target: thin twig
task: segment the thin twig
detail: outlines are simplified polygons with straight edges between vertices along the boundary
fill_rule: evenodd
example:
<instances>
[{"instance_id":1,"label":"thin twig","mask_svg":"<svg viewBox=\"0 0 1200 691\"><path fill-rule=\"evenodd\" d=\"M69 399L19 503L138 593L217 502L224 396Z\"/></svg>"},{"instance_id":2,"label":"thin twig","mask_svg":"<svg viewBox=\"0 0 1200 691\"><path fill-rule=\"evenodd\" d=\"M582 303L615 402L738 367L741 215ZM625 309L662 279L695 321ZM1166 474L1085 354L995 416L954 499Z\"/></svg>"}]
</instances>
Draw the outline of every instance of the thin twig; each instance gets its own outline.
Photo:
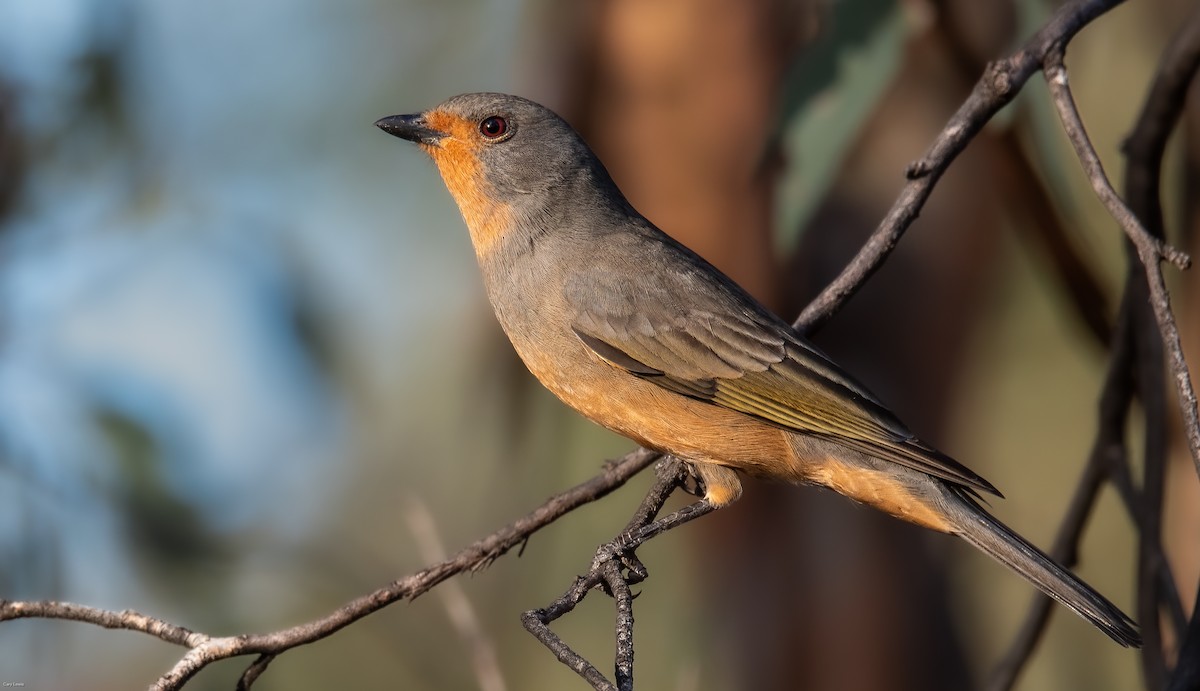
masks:
<instances>
[{"instance_id":1,"label":"thin twig","mask_svg":"<svg viewBox=\"0 0 1200 691\"><path fill-rule=\"evenodd\" d=\"M1150 300L1164 344L1170 354L1173 374L1176 381L1191 453L1198 472L1200 474L1200 415L1197 411L1197 398L1192 386L1160 265L1160 259L1164 259L1183 269L1190 267L1190 260L1185 253L1169 246L1165 241L1150 234L1112 187L1082 124L1069 88L1066 70L1063 65L1061 46L1047 56L1046 76L1053 100L1065 130L1097 195L1134 245L1139 259L1144 268L1150 292Z\"/></svg>"},{"instance_id":2,"label":"thin twig","mask_svg":"<svg viewBox=\"0 0 1200 691\"><path fill-rule=\"evenodd\" d=\"M616 634L614 667L617 691L633 691L634 634L634 621L632 609L633 596L629 585L622 573L620 563L617 559L609 559L602 568L605 581L613 598L616 612L615 630Z\"/></svg>"},{"instance_id":3,"label":"thin twig","mask_svg":"<svg viewBox=\"0 0 1200 691\"><path fill-rule=\"evenodd\" d=\"M1148 689L1159 689L1165 686L1168 665L1161 627L1161 605L1164 595L1158 575L1158 557L1161 553L1163 509L1168 448L1168 421L1165 365L1162 342L1153 312L1150 307L1145 268L1130 250L1129 287L1136 297L1134 316L1136 353L1135 373L1143 420L1143 468L1141 514L1136 521L1138 528L1137 613L1142 630L1144 643L1141 654L1143 676Z\"/></svg>"},{"instance_id":4,"label":"thin twig","mask_svg":"<svg viewBox=\"0 0 1200 691\"><path fill-rule=\"evenodd\" d=\"M506 691L507 687L492 642L485 632L468 597L457 581L449 581L437 591L452 626L469 648L473 667L481 691ZM433 516L426 504L415 496L409 498L406 520L415 539L423 562L430 563L446 560L445 550L438 535Z\"/></svg>"},{"instance_id":5,"label":"thin twig","mask_svg":"<svg viewBox=\"0 0 1200 691\"><path fill-rule=\"evenodd\" d=\"M1062 125L1082 165L1094 192L1121 227L1130 241L1138 248L1139 255L1154 255L1153 264L1157 265L1160 258L1168 261L1182 270L1190 267L1190 258L1182 251L1172 247L1163 240L1150 234L1113 188L1098 156L1087 134L1077 109L1068 81L1067 71L1063 62L1063 44L1055 44L1047 54L1044 69L1047 83Z\"/></svg>"},{"instance_id":6,"label":"thin twig","mask_svg":"<svg viewBox=\"0 0 1200 691\"><path fill-rule=\"evenodd\" d=\"M556 634L549 628L549 623L573 610L576 605L595 587L603 580L599 574L593 572L587 577L579 577L564 595L545 608L523 612L521 619L524 627L550 650L559 661L574 671L598 691L616 691L616 686L611 682L593 665L573 650Z\"/></svg>"},{"instance_id":7,"label":"thin twig","mask_svg":"<svg viewBox=\"0 0 1200 691\"><path fill-rule=\"evenodd\" d=\"M1146 528L1147 509L1146 504L1149 499L1135 487L1128 459L1123 456L1110 465L1107 477L1119 494L1130 518L1136 527L1146 553L1141 559L1146 563L1148 573L1157 581L1159 603L1167 609L1170 623L1177 639L1181 639L1187 626L1188 621L1169 561L1162 544L1160 531L1153 531ZM1152 540L1145 539L1152 531L1160 538ZM1157 499L1161 506L1161 496ZM1143 378L1139 372L1138 379Z\"/></svg>"},{"instance_id":8,"label":"thin twig","mask_svg":"<svg viewBox=\"0 0 1200 691\"><path fill-rule=\"evenodd\" d=\"M239 679L234 691L248 691L253 684L266 669L276 656L272 654L264 654L256 658L254 662L248 666Z\"/></svg>"},{"instance_id":9,"label":"thin twig","mask_svg":"<svg viewBox=\"0 0 1200 691\"><path fill-rule=\"evenodd\" d=\"M114 611L66 602L40 601L16 601L0 600L0 621L27 618L41 618L71 620L88 623L110 629L118 629L142 632L177 645L193 648L208 641L208 636L132 610Z\"/></svg>"}]
</instances>

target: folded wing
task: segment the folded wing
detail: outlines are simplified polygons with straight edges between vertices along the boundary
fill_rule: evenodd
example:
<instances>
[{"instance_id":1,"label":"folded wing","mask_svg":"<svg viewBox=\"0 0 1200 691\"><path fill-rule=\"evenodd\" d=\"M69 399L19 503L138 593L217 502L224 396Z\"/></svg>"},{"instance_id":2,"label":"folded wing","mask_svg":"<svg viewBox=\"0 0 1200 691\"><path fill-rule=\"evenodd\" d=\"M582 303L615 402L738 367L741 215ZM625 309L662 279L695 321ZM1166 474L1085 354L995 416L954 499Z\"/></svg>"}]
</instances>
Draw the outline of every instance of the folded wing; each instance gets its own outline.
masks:
<instances>
[{"instance_id":1,"label":"folded wing","mask_svg":"<svg viewBox=\"0 0 1200 691\"><path fill-rule=\"evenodd\" d=\"M651 289L635 292L625 285L582 276L567 287L569 300L576 310L571 327L582 343L607 363L678 394L743 413L782 428L826 438L878 458L903 465L971 489L1000 495L991 484L953 459L921 442L876 398L784 322L773 316L729 280L715 282L692 266L660 260L657 275L663 277Z\"/></svg>"}]
</instances>

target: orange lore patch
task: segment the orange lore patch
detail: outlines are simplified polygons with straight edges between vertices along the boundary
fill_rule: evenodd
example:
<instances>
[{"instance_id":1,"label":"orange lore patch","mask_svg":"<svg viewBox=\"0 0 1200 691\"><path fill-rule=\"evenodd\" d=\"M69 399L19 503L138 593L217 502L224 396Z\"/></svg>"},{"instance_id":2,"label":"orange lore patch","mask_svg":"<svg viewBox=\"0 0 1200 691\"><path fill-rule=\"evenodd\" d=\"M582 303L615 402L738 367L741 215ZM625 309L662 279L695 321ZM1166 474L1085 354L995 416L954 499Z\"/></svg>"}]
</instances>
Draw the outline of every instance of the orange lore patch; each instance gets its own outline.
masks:
<instances>
[{"instance_id":1,"label":"orange lore patch","mask_svg":"<svg viewBox=\"0 0 1200 691\"><path fill-rule=\"evenodd\" d=\"M921 499L888 474L843 464L831 458L806 470L806 477L813 483L826 486L846 496L906 521L942 532L951 532L953 527L931 504Z\"/></svg>"},{"instance_id":2,"label":"orange lore patch","mask_svg":"<svg viewBox=\"0 0 1200 691\"><path fill-rule=\"evenodd\" d=\"M477 255L482 257L489 253L497 240L507 231L511 216L508 206L494 199L482 175L481 164L476 153L480 145L477 124L454 114L433 110L424 115L427 126L447 135L436 145L421 145L437 165L446 186L457 203L471 236Z\"/></svg>"}]
</instances>

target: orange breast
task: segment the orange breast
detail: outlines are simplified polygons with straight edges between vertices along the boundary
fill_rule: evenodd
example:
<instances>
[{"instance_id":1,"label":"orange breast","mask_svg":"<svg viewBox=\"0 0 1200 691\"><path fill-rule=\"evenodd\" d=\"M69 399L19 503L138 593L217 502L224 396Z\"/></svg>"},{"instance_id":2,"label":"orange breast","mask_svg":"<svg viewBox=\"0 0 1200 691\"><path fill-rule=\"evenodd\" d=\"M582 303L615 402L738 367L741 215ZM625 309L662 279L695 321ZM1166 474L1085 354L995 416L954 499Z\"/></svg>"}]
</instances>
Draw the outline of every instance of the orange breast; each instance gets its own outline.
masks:
<instances>
[{"instance_id":1,"label":"orange breast","mask_svg":"<svg viewBox=\"0 0 1200 691\"><path fill-rule=\"evenodd\" d=\"M447 134L438 145L423 147L436 164L446 186L455 200L467 226L477 255L486 256L508 227L512 219L511 208L506 204L496 201L484 176L478 156L478 135L475 124L458 116L434 110L425 115L426 123L434 129Z\"/></svg>"},{"instance_id":2,"label":"orange breast","mask_svg":"<svg viewBox=\"0 0 1200 691\"><path fill-rule=\"evenodd\" d=\"M554 394L591 420L647 446L690 460L715 463L741 469L754 474L796 481L785 431L730 410L675 394L602 361L587 350L572 334L557 343L521 344L517 349L531 372Z\"/></svg>"}]
</instances>

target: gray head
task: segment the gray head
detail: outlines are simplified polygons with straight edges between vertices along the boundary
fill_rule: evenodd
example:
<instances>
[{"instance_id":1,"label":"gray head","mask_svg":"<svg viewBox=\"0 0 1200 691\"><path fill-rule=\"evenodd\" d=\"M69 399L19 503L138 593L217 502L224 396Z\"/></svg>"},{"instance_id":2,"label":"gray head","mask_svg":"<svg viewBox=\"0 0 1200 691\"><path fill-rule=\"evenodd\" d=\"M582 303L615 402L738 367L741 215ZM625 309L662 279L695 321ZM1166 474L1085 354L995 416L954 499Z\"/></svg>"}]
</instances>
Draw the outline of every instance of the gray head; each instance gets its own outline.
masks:
<instances>
[{"instance_id":1,"label":"gray head","mask_svg":"<svg viewBox=\"0 0 1200 691\"><path fill-rule=\"evenodd\" d=\"M538 194L567 185L581 174L593 175L600 172L604 183L611 184L598 161L576 131L553 111L527 99L499 93L472 93L456 96L422 113L386 117L374 123L386 132L418 144L437 164L448 187L461 205L473 196L473 189L485 188L501 202L516 203L522 195Z\"/></svg>"}]
</instances>

